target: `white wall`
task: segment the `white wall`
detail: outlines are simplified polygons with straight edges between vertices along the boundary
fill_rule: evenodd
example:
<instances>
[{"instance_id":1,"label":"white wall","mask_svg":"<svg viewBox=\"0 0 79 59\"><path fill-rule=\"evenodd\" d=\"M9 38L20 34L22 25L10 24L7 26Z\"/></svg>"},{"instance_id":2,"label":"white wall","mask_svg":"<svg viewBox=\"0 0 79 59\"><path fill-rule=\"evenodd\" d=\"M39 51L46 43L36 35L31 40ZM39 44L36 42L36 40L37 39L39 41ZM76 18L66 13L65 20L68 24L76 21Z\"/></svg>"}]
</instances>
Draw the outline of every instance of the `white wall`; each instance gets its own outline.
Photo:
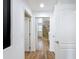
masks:
<instances>
[{"instance_id":1,"label":"white wall","mask_svg":"<svg viewBox=\"0 0 79 59\"><path fill-rule=\"evenodd\" d=\"M36 17L50 17L50 26L49 39L49 43L50 41L49 47L49 51L55 51L54 46L55 46L54 41L55 38L52 38L52 37L55 33L55 20L53 20L53 12L33 12L33 16ZM37 19L36 18L36 20L37 20ZM35 27L36 27L36 26L35 25Z\"/></svg>"},{"instance_id":2,"label":"white wall","mask_svg":"<svg viewBox=\"0 0 79 59\"><path fill-rule=\"evenodd\" d=\"M4 57L2 58L7 59L24 59L24 10L27 8L31 14L30 10L29 10L27 5L26 5L24 0L11 0L11 46L6 49L4 49L3 54Z\"/></svg>"},{"instance_id":3,"label":"white wall","mask_svg":"<svg viewBox=\"0 0 79 59\"><path fill-rule=\"evenodd\" d=\"M52 12L33 12L33 16L35 18L35 17L50 17L50 19L52 21ZM51 35L49 31L49 41L50 41L50 49L49 49L50 51L53 50L51 48L52 47L52 39L51 39ZM36 34L35 37L39 36L37 34L38 34L38 30L36 30ZM38 21L37 21L38 19L37 18L35 20L36 21L36 24L37 24ZM35 25L35 27L38 27L37 25ZM36 40L36 42L39 40ZM38 43L36 43L36 46ZM49 24L52 25L52 24ZM38 29L38 28L35 28ZM54 23L54 22L53 23ZM52 30L52 29L51 29ZM37 38L36 38L37 39Z\"/></svg>"},{"instance_id":4,"label":"white wall","mask_svg":"<svg viewBox=\"0 0 79 59\"><path fill-rule=\"evenodd\" d=\"M43 32L42 31L43 26L42 28L43 23L43 19L41 18L39 18L35 20L38 20L38 25L37 23L38 27L38 31L39 31ZM39 26L39 24L40 24L40 25Z\"/></svg>"},{"instance_id":5,"label":"white wall","mask_svg":"<svg viewBox=\"0 0 79 59\"><path fill-rule=\"evenodd\" d=\"M55 27L55 21L53 15L54 17L53 12L50 19L50 30L49 34L50 46L49 51L55 51L54 47L55 49L55 42L54 44L55 36L55 29L56 25Z\"/></svg>"},{"instance_id":6,"label":"white wall","mask_svg":"<svg viewBox=\"0 0 79 59\"><path fill-rule=\"evenodd\" d=\"M36 18L32 17L31 24L31 51L35 51L36 50L35 45L36 42L35 41L36 37L35 34L36 36L35 31L35 19Z\"/></svg>"},{"instance_id":7,"label":"white wall","mask_svg":"<svg viewBox=\"0 0 79 59\"><path fill-rule=\"evenodd\" d=\"M31 50L29 48L30 46L30 42L29 38L30 40L29 32L30 34L30 30L29 27L30 29L30 24L29 19L30 21L29 17L25 17L25 26L24 24L25 28L25 43L24 41L25 46L25 50L26 52Z\"/></svg>"},{"instance_id":8,"label":"white wall","mask_svg":"<svg viewBox=\"0 0 79 59\"><path fill-rule=\"evenodd\" d=\"M36 17L50 17L52 13L53 12L42 12L38 11L40 12L33 12L33 16Z\"/></svg>"}]
</instances>

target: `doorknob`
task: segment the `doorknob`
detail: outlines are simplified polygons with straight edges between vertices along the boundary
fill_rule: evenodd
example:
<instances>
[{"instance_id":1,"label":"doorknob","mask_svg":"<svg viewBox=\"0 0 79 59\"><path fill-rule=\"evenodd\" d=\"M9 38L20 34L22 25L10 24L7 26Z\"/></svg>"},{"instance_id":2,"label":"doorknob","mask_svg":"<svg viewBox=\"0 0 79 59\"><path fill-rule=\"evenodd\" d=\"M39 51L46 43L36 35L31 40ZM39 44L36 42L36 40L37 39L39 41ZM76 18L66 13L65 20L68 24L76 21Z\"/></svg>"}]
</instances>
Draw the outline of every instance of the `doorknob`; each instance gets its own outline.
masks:
<instances>
[{"instance_id":1,"label":"doorknob","mask_svg":"<svg viewBox=\"0 0 79 59\"><path fill-rule=\"evenodd\" d=\"M59 44L59 41L55 41L55 43Z\"/></svg>"}]
</instances>

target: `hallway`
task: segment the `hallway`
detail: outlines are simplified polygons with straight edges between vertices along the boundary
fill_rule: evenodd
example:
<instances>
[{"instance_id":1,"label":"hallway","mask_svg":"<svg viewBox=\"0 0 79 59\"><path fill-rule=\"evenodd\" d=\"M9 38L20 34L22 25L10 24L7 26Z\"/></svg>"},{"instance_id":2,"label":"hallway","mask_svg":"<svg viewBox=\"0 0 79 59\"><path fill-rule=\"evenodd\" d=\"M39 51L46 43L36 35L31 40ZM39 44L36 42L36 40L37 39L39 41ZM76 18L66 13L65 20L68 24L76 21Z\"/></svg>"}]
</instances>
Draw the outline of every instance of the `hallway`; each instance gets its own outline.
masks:
<instances>
[{"instance_id":1,"label":"hallway","mask_svg":"<svg viewBox=\"0 0 79 59\"><path fill-rule=\"evenodd\" d=\"M10 18L11 22L11 35L9 35L10 40L11 43L9 47L5 49L4 49L3 53L4 51L4 59L75 59L76 57L76 52L75 54L76 50L76 0L11 0L11 17L10 15L11 19ZM42 37L47 37L45 38ZM5 11L7 11L6 9ZM5 24L7 24L6 22ZM8 33L7 31L6 33ZM7 17L7 14L6 15Z\"/></svg>"},{"instance_id":2,"label":"hallway","mask_svg":"<svg viewBox=\"0 0 79 59\"><path fill-rule=\"evenodd\" d=\"M47 41L43 39L44 40L40 39L39 40L39 44L38 42L39 46L39 50L38 50L35 52L26 52L25 55L25 59L55 59L55 56L53 52L49 52L48 50L49 48L48 41Z\"/></svg>"}]
</instances>

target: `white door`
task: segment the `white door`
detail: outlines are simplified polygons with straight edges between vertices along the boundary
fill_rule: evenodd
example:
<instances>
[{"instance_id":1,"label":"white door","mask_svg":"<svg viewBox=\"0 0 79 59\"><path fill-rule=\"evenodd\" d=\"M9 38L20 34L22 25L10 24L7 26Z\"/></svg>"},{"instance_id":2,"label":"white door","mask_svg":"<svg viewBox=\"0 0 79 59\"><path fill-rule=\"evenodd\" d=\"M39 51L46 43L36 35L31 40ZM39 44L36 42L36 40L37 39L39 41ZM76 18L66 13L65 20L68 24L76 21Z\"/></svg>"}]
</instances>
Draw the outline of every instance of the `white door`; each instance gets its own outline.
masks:
<instances>
[{"instance_id":1,"label":"white door","mask_svg":"<svg viewBox=\"0 0 79 59\"><path fill-rule=\"evenodd\" d=\"M63 10L59 11L56 15L55 13L55 18L56 22L55 20L56 24L56 28L55 39L55 59L76 59L76 57L75 54L76 56L75 51L75 46L76 36L75 32L76 34L75 30L76 32L75 27L76 20L75 15L75 11L71 10Z\"/></svg>"},{"instance_id":2,"label":"white door","mask_svg":"<svg viewBox=\"0 0 79 59\"><path fill-rule=\"evenodd\" d=\"M29 36L30 32L30 25L29 18L27 16L25 19L25 51L30 51L30 34Z\"/></svg>"}]
</instances>

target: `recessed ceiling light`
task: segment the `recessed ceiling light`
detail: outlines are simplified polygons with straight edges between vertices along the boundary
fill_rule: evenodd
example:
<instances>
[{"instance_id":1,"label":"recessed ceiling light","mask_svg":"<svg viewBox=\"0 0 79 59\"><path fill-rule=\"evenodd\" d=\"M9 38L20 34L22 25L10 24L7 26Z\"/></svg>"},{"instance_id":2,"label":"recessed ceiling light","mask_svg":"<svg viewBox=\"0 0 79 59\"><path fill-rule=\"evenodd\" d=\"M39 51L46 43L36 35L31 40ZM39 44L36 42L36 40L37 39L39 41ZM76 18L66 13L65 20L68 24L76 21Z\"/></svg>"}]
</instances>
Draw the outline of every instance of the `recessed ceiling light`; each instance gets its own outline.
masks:
<instances>
[{"instance_id":1,"label":"recessed ceiling light","mask_svg":"<svg viewBox=\"0 0 79 59\"><path fill-rule=\"evenodd\" d=\"M41 2L40 7L43 8L44 6L43 2L42 4Z\"/></svg>"}]
</instances>

